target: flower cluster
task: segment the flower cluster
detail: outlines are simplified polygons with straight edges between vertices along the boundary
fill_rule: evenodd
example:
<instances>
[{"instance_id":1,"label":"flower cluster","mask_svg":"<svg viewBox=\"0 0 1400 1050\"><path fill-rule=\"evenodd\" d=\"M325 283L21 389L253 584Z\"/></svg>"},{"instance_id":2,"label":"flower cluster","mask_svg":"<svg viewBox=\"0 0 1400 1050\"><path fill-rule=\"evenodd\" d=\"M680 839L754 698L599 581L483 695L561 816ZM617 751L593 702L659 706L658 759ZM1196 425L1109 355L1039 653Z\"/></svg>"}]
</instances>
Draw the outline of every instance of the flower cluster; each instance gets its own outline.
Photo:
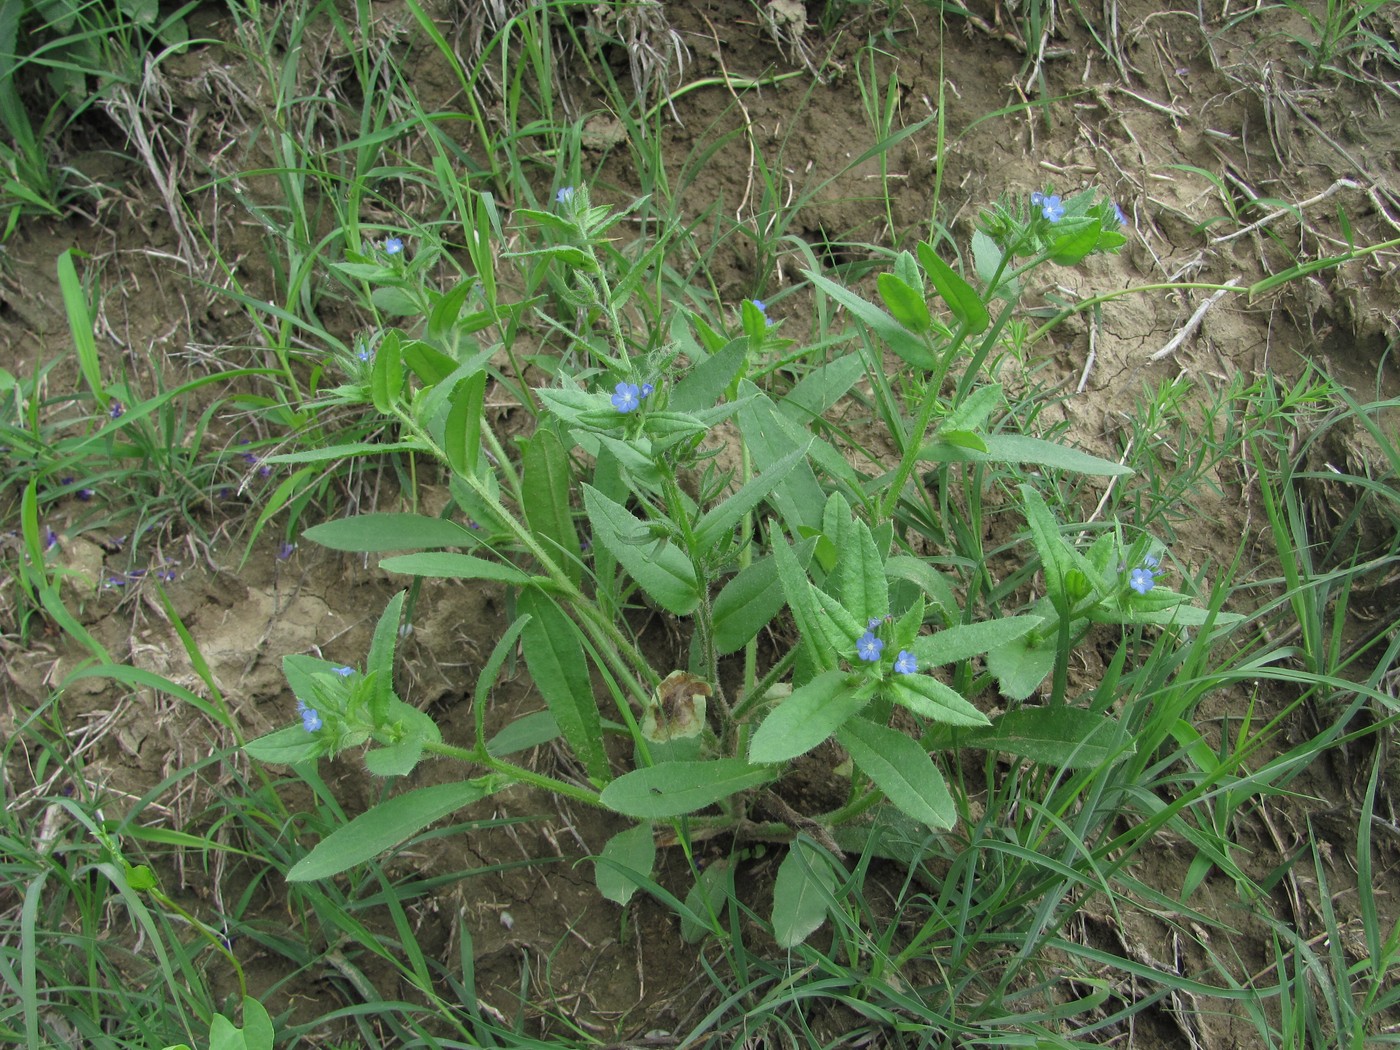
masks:
<instances>
[{"instance_id":1,"label":"flower cluster","mask_svg":"<svg viewBox=\"0 0 1400 1050\"><path fill-rule=\"evenodd\" d=\"M880 660L886 643L874 634L884 622L879 618L871 618L867 624L867 630L857 641L857 655L861 660L872 663ZM900 674L912 674L917 672L917 658L906 650L900 650L894 664L894 670Z\"/></svg>"},{"instance_id":2,"label":"flower cluster","mask_svg":"<svg viewBox=\"0 0 1400 1050\"><path fill-rule=\"evenodd\" d=\"M763 316L767 326L770 327L774 324L774 320L767 315L767 306L764 301L756 299L750 299L749 301Z\"/></svg>"},{"instance_id":3,"label":"flower cluster","mask_svg":"<svg viewBox=\"0 0 1400 1050\"><path fill-rule=\"evenodd\" d=\"M650 382L639 385L620 381L615 387L615 391L610 400L614 408L624 414L632 412L639 408L642 401L651 396L654 391L654 386Z\"/></svg>"}]
</instances>

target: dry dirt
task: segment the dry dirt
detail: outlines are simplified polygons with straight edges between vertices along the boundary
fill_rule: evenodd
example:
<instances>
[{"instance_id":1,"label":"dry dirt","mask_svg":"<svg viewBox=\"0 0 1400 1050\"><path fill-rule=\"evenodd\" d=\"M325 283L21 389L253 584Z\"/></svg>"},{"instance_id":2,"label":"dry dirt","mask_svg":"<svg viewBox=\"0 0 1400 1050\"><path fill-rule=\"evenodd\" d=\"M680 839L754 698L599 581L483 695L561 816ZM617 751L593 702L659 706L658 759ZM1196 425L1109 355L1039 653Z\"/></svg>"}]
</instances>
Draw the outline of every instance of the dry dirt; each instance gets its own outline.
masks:
<instances>
[{"instance_id":1,"label":"dry dirt","mask_svg":"<svg viewBox=\"0 0 1400 1050\"><path fill-rule=\"evenodd\" d=\"M927 230L938 174L942 222L966 245L979 208L1004 193L1105 187L1123 207L1132 226L1128 249L1029 290L1027 302L1060 303L1131 286L1183 280L1250 283L1299 261L1344 249L1343 211L1358 245L1400 234L1400 70L1372 68L1373 83L1306 77L1286 19L1211 11L1203 26L1195 4L1116 3L1113 62L1067 8L1040 64L1030 63L1008 6L972 5L976 20L950 16L941 34L934 7L910 4L886 26L883 6L828 37L789 22L779 43L744 0L668 4L667 14L692 56L682 81L823 69L740 94L714 84L678 96L662 148L687 215L714 209L764 222L752 150L763 153L785 199L811 197L798 215L772 215L779 238L765 259L750 240L729 236L713 257L722 298L766 297L792 334L806 331L811 297L788 291L807 250L829 265L861 258L857 243ZM623 823L521 790L504 792L471 818L529 817L528 823L433 840L433 855L401 855L387 866L394 875L488 869L425 894L411 912L426 950L448 960L472 937L481 1000L514 1017L525 972L527 996L605 1040L682 1029L710 1006L703 977L667 914L641 897L627 912L598 900L586 862ZM279 538L266 533L240 565L250 512L277 481L237 466L237 443L248 436L231 411L216 418L209 440L229 461L225 498L210 503L199 542L167 528L149 563L178 569L163 608L153 575L116 589L99 581L131 569L101 502L62 501L49 511L65 563L88 567L89 585L71 590L72 606L114 657L206 693L170 624L171 610L189 628L246 737L286 724L294 716L279 664L287 652L360 663L376 616L400 583L371 564L305 544L281 559ZM1097 322L1072 317L1031 349L1042 381L1066 384L1042 422L1070 421L1070 436L1093 453L1117 457L1142 388L1185 376L1204 390L1268 373L1294 375L1313 360L1365 398L1395 392L1400 275L1394 250L1299 280L1255 300L1223 298L1170 356L1153 361L1208 293L1145 291L1105 305ZM55 257L70 245L87 251L100 284L100 339L108 373L150 393L157 360L166 383L265 358L235 303L190 275L209 276L198 242L175 222L159 183L116 127L94 113L89 132L123 156L83 152L73 162L116 186L91 209L55 222L27 221L3 249L0 366L25 376L70 346L55 279ZM121 810L171 772L230 742L227 734L174 698L86 678L63 695L63 721L82 754L82 792ZM255 230L228 193L203 188L211 174L259 164L259 146L219 137L259 101L231 93L227 52L211 45L169 63L169 109L194 159L176 168L182 200L217 231L249 288L261 288ZM438 582L423 589L405 648L400 693L439 718L446 736L470 731L470 686L508 619L507 597L497 589ZM1264 875L1305 840L1308 817L1332 848L1333 893L1344 921L1355 920L1352 805L1358 787L1345 757L1295 786L1326 802L1279 800L1276 826L1243 828L1251 874ZM1276 576L1271 539L1241 463L1218 468L1220 494L1169 514L1174 556L1197 568L1230 559L1242 535L1255 538L1252 577ZM4 621L3 732L84 657L53 628L39 628L22 647L13 616ZM884 182L878 160L850 164L875 140L856 81L872 69L860 51L871 32L882 50L873 63L881 84L897 82L897 127L925 118L946 98L947 151L937 158L932 125L892 149ZM1131 930L1090 908L1079 932L1103 949L1154 960L1177 958L1166 925L1138 912ZM623 201L638 190L636 170L596 120L584 164L597 198ZM1194 1020L1201 1047L1255 1046L1252 1035L1226 1014L1206 1010ZM152 809L152 820L191 821L221 781L215 774ZM496 726L541 704L521 671L499 688L490 718ZM326 772L347 810L366 804L375 787L348 756ZM1377 834L1376 882L1391 922L1400 885L1395 837ZM449 104L456 86L425 48L414 80L427 105ZM1146 856L1137 875L1173 893L1185 863L1166 849ZM1186 1045L1178 1013L1160 1010L1131 1046ZM1246 925L1235 948L1243 970L1257 973L1273 961L1259 930ZM412 40L412 19L394 3L376 8L385 37ZM393 506L394 479L355 477L356 497ZM658 622L652 642L681 666L684 643ZM76 387L75 371L62 364L47 381L51 398ZM1233 890L1207 885L1204 899L1234 914ZM323 321L347 335L356 320L330 303ZM772 878L772 854L744 871L755 888ZM527 1007L531 1032L561 1031L542 1009ZM203 907L215 898L208 887L167 887ZM1230 712L1242 695L1208 701L1203 719ZM299 994L345 995L332 974ZM579 114L591 111L583 84L564 78ZM684 894L684 869L673 863L660 880ZM228 23L207 13L202 31L217 38ZM34 787L9 768L11 798ZM1316 913L1291 914L1285 901L1279 914L1316 926ZM248 193L275 196L275 187L249 179ZM608 54L620 78L629 72L624 53ZM420 784L456 775L428 766ZM566 759L544 752L536 760L557 769ZM1277 199L1280 208L1246 206L1251 199ZM701 168L689 163L724 140Z\"/></svg>"}]
</instances>

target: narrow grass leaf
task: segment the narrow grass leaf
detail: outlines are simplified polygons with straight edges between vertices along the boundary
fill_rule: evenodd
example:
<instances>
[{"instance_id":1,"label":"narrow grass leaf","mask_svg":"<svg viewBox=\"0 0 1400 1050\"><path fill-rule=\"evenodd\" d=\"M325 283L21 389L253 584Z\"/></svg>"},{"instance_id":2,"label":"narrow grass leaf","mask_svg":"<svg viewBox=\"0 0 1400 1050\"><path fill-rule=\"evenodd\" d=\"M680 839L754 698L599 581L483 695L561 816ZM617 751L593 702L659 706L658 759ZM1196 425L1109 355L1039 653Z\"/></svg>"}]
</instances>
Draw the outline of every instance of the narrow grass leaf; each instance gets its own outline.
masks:
<instances>
[{"instance_id":1,"label":"narrow grass leaf","mask_svg":"<svg viewBox=\"0 0 1400 1050\"><path fill-rule=\"evenodd\" d=\"M404 841L437 820L489 795L513 782L506 775L494 773L474 779L417 789L382 802L331 833L288 871L287 880L294 882L306 882L330 877L370 859Z\"/></svg>"},{"instance_id":2,"label":"narrow grass leaf","mask_svg":"<svg viewBox=\"0 0 1400 1050\"><path fill-rule=\"evenodd\" d=\"M614 780L602 791L600 801L614 811L638 820L661 820L693 813L741 791L767 783L776 778L779 771L770 766L755 766L740 758L703 761L670 762L632 771Z\"/></svg>"},{"instance_id":3,"label":"narrow grass leaf","mask_svg":"<svg viewBox=\"0 0 1400 1050\"><path fill-rule=\"evenodd\" d=\"M926 752L917 741L897 730L860 718L852 718L838 734L838 739L856 764L901 812L935 830L951 828L956 820L956 811L943 776Z\"/></svg>"},{"instance_id":4,"label":"narrow grass leaf","mask_svg":"<svg viewBox=\"0 0 1400 1050\"><path fill-rule=\"evenodd\" d=\"M756 764L784 762L808 751L822 743L865 706L874 692L873 684L863 681L851 682L852 676L842 671L826 671L794 691L771 711L754 734L749 747L749 761Z\"/></svg>"},{"instance_id":5,"label":"narrow grass leaf","mask_svg":"<svg viewBox=\"0 0 1400 1050\"><path fill-rule=\"evenodd\" d=\"M77 273L74 261L76 249L68 248L57 259L57 273L62 299L82 374L90 390L101 406L106 409L109 399L102 382L99 357L94 334L94 324L80 278Z\"/></svg>"},{"instance_id":6,"label":"narrow grass leaf","mask_svg":"<svg viewBox=\"0 0 1400 1050\"><path fill-rule=\"evenodd\" d=\"M366 456L381 456L396 452L430 452L429 446L416 440L380 443L360 442L346 443L305 450L301 452L283 453L265 457L263 462L270 464L319 463Z\"/></svg>"},{"instance_id":7,"label":"narrow grass leaf","mask_svg":"<svg viewBox=\"0 0 1400 1050\"><path fill-rule=\"evenodd\" d=\"M838 883L838 876L826 854L815 844L800 836L794 842L779 867L773 890L774 904L772 919L775 940L780 948L791 949L802 943L824 923Z\"/></svg>"},{"instance_id":8,"label":"narrow grass leaf","mask_svg":"<svg viewBox=\"0 0 1400 1050\"><path fill-rule=\"evenodd\" d=\"M603 743L600 712L594 695L583 643L577 628L549 596L530 589L521 593L518 602L519 611L531 618L524 625L521 636L527 667L566 741L592 777L602 782L609 778L610 771Z\"/></svg>"}]
</instances>

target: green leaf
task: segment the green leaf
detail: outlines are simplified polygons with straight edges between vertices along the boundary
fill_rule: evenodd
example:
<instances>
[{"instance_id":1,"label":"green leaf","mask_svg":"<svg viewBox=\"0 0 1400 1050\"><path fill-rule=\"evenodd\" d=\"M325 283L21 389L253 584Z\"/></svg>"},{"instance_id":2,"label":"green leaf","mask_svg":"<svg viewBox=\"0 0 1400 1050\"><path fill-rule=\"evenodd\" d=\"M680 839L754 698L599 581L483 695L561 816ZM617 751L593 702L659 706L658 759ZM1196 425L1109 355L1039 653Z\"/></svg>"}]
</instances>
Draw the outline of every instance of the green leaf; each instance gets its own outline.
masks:
<instances>
[{"instance_id":1,"label":"green leaf","mask_svg":"<svg viewBox=\"0 0 1400 1050\"><path fill-rule=\"evenodd\" d=\"M740 393L745 402L738 412L738 426L750 451L756 470L765 470L810 440L811 434L804 434L803 440L796 439L788 431L789 422L772 401L747 380L740 383ZM826 497L810 465L799 463L785 479L775 488L768 501L777 511L792 534L796 535L802 527L819 528Z\"/></svg>"},{"instance_id":2,"label":"green leaf","mask_svg":"<svg viewBox=\"0 0 1400 1050\"><path fill-rule=\"evenodd\" d=\"M503 758L521 751L541 745L559 737L561 733L553 715L549 710L542 710L519 718L501 730L487 742L487 751L496 758Z\"/></svg>"},{"instance_id":3,"label":"green leaf","mask_svg":"<svg viewBox=\"0 0 1400 1050\"><path fill-rule=\"evenodd\" d=\"M877 278L877 285L880 296L894 319L913 332L923 333L931 327L931 318L922 292L908 284L892 273L880 273Z\"/></svg>"},{"instance_id":4,"label":"green leaf","mask_svg":"<svg viewBox=\"0 0 1400 1050\"><path fill-rule=\"evenodd\" d=\"M1083 225L1078 229L1070 231L1056 238L1049 246L1049 259L1059 265L1076 265L1097 248L1105 232L1097 220Z\"/></svg>"},{"instance_id":5,"label":"green leaf","mask_svg":"<svg viewBox=\"0 0 1400 1050\"><path fill-rule=\"evenodd\" d=\"M602 791L600 801L614 811L638 820L661 820L693 813L734 794L772 781L780 771L768 766L754 766L739 757L709 761L671 762L630 772L613 781Z\"/></svg>"},{"instance_id":6,"label":"green leaf","mask_svg":"<svg viewBox=\"0 0 1400 1050\"><path fill-rule=\"evenodd\" d=\"M919 337L902 326L895 319L847 288L809 270L801 270L803 274L820 290L838 302L874 332L886 346L907 363L930 371L938 366L937 358Z\"/></svg>"},{"instance_id":7,"label":"green leaf","mask_svg":"<svg viewBox=\"0 0 1400 1050\"><path fill-rule=\"evenodd\" d=\"M591 486L585 484L583 488L585 507L597 541L607 548L649 597L666 610L680 616L689 615L699 605L699 593L693 567L683 552L670 543L662 541L637 542L638 534L644 532L646 524Z\"/></svg>"},{"instance_id":8,"label":"green leaf","mask_svg":"<svg viewBox=\"0 0 1400 1050\"><path fill-rule=\"evenodd\" d=\"M956 811L943 776L924 749L917 741L897 730L860 718L849 721L838 734L838 739L853 761L902 812L933 829L950 829L956 821Z\"/></svg>"},{"instance_id":9,"label":"green leaf","mask_svg":"<svg viewBox=\"0 0 1400 1050\"><path fill-rule=\"evenodd\" d=\"M823 924L839 881L833 862L824 850L803 836L798 836L779 867L773 888L774 904L772 918L775 940L780 948L791 949L800 944Z\"/></svg>"},{"instance_id":10,"label":"green leaf","mask_svg":"<svg viewBox=\"0 0 1400 1050\"><path fill-rule=\"evenodd\" d=\"M242 1001L243 1037L246 1050L274 1050L274 1028L273 1023L267 1011L259 1001L249 996L245 996Z\"/></svg>"},{"instance_id":11,"label":"green leaf","mask_svg":"<svg viewBox=\"0 0 1400 1050\"><path fill-rule=\"evenodd\" d=\"M320 743L300 725L296 725L277 730L244 744L243 749L249 756L261 762L290 765L309 760L317 756L322 750Z\"/></svg>"},{"instance_id":12,"label":"green leaf","mask_svg":"<svg viewBox=\"0 0 1400 1050\"><path fill-rule=\"evenodd\" d=\"M403 388L404 378L400 354L400 337L396 331L391 330L384 335L375 351L370 379L372 399L377 410L386 415L392 415L396 401Z\"/></svg>"},{"instance_id":13,"label":"green leaf","mask_svg":"<svg viewBox=\"0 0 1400 1050\"><path fill-rule=\"evenodd\" d=\"M1001 434L981 435L986 447L985 452L944 440L936 433L935 439L919 450L919 460L939 462L1002 463L1028 464L1065 470L1093 476L1122 476L1134 474L1133 470L1118 463L1088 454L1068 446L1023 435Z\"/></svg>"},{"instance_id":14,"label":"green leaf","mask_svg":"<svg viewBox=\"0 0 1400 1050\"><path fill-rule=\"evenodd\" d=\"M923 560L905 555L897 555L886 560L884 571L888 580L904 580L918 587L940 610L945 623L953 622L958 616L959 612L955 594L947 578Z\"/></svg>"},{"instance_id":15,"label":"green leaf","mask_svg":"<svg viewBox=\"0 0 1400 1050\"><path fill-rule=\"evenodd\" d=\"M475 546L478 541L469 530L447 519L413 514L387 513L368 513L332 521L307 529L302 534L304 538L335 550L359 552L377 552L393 550L419 550L428 548Z\"/></svg>"},{"instance_id":16,"label":"green leaf","mask_svg":"<svg viewBox=\"0 0 1400 1050\"><path fill-rule=\"evenodd\" d=\"M394 697L393 688L393 669L396 644L399 634L399 627L406 591L400 591L390 600L378 621L373 634L365 668L367 676L373 672L373 692L369 699L369 709L372 721L377 724L383 720L387 712L390 699Z\"/></svg>"},{"instance_id":17,"label":"green leaf","mask_svg":"<svg viewBox=\"0 0 1400 1050\"><path fill-rule=\"evenodd\" d=\"M611 776L603 743L600 713L594 695L582 638L576 626L548 596L533 590L526 590L519 595L518 611L531 617L522 630L522 642L526 663L536 687L544 698L563 736L593 778L602 783Z\"/></svg>"},{"instance_id":18,"label":"green leaf","mask_svg":"<svg viewBox=\"0 0 1400 1050\"><path fill-rule=\"evenodd\" d=\"M534 579L513 566L506 565L469 555L451 552L426 552L414 554L394 556L380 560L379 566L386 571L416 576L439 578L490 580L513 585L525 585Z\"/></svg>"},{"instance_id":19,"label":"green leaf","mask_svg":"<svg viewBox=\"0 0 1400 1050\"><path fill-rule=\"evenodd\" d=\"M403 362L427 387L435 386L453 373L460 364L456 359L424 341L415 339L401 345L401 357Z\"/></svg>"},{"instance_id":20,"label":"green leaf","mask_svg":"<svg viewBox=\"0 0 1400 1050\"><path fill-rule=\"evenodd\" d=\"M957 625L931 635L921 636L913 641L908 648L918 659L921 666L931 665L936 666L962 661L1007 643L1028 633L1044 621L1040 616L1022 615L980 622L969 625Z\"/></svg>"},{"instance_id":21,"label":"green leaf","mask_svg":"<svg viewBox=\"0 0 1400 1050\"><path fill-rule=\"evenodd\" d=\"M63 303L81 372L90 391L104 409L108 406L109 398L102 384L99 355L94 334L94 324L82 283L77 273L74 259L77 249L68 248L57 259L57 275Z\"/></svg>"},{"instance_id":22,"label":"green leaf","mask_svg":"<svg viewBox=\"0 0 1400 1050\"><path fill-rule=\"evenodd\" d=\"M1056 646L1046 641L1036 640L1034 634L1028 634L988 652L985 659L988 671L997 679L1002 694L1011 700L1023 700L1029 697L1054 668L1056 656ZM1031 645L1033 639L1038 643Z\"/></svg>"},{"instance_id":23,"label":"green leaf","mask_svg":"<svg viewBox=\"0 0 1400 1050\"><path fill-rule=\"evenodd\" d=\"M522 456L521 481L525 519L531 530L549 553L576 586L582 577L581 549L571 507L571 489L572 477L568 453L559 437L550 428L540 428L526 444Z\"/></svg>"},{"instance_id":24,"label":"green leaf","mask_svg":"<svg viewBox=\"0 0 1400 1050\"><path fill-rule=\"evenodd\" d=\"M971 393L942 420L939 426L938 436L943 437L945 431L976 431L983 430L992 413L1004 405L1003 389L1000 384L990 384L978 388Z\"/></svg>"},{"instance_id":25,"label":"green leaf","mask_svg":"<svg viewBox=\"0 0 1400 1050\"><path fill-rule=\"evenodd\" d=\"M715 405L741 372L747 360L748 341L745 337L731 341L716 353L704 358L690 368L668 393L667 404L672 410L682 413L697 412ZM697 348L693 357L702 352Z\"/></svg>"},{"instance_id":26,"label":"green leaf","mask_svg":"<svg viewBox=\"0 0 1400 1050\"><path fill-rule=\"evenodd\" d=\"M705 514L694 527L697 548L702 555L715 550L719 542L728 536L742 517L759 505L804 458L811 442L788 453L748 482L722 503Z\"/></svg>"},{"instance_id":27,"label":"green leaf","mask_svg":"<svg viewBox=\"0 0 1400 1050\"><path fill-rule=\"evenodd\" d=\"M971 704L957 691L928 675L916 674L898 675L888 683L888 688L894 700L923 717L956 726L980 726L988 724L986 716Z\"/></svg>"},{"instance_id":28,"label":"green leaf","mask_svg":"<svg viewBox=\"0 0 1400 1050\"><path fill-rule=\"evenodd\" d=\"M835 516L835 535L828 534L840 552L833 577L835 597L864 631L864 626L871 618L883 618L889 611L888 590L884 569L884 561L865 522L856 518L840 493L831 496L826 512Z\"/></svg>"},{"instance_id":29,"label":"green leaf","mask_svg":"<svg viewBox=\"0 0 1400 1050\"><path fill-rule=\"evenodd\" d=\"M832 669L837 665L831 646L818 644L822 627L819 621L815 596L816 590L809 582L805 570L805 563L800 563L792 548L775 524L770 523L769 532L774 561L785 599L792 613L800 636L804 641L816 666L822 669Z\"/></svg>"},{"instance_id":30,"label":"green leaf","mask_svg":"<svg viewBox=\"0 0 1400 1050\"><path fill-rule=\"evenodd\" d=\"M727 857L721 857L706 865L684 901L688 909L697 917L721 916L732 889L733 862ZM698 922L687 916L683 916L680 929L683 940L689 944L696 943L712 932L716 932L709 922Z\"/></svg>"},{"instance_id":31,"label":"green leaf","mask_svg":"<svg viewBox=\"0 0 1400 1050\"><path fill-rule=\"evenodd\" d=\"M513 781L503 774L489 774L475 779L417 789L382 802L333 832L319 843L286 874L289 881L306 882L333 876L369 859L406 840L432 823L491 794Z\"/></svg>"},{"instance_id":32,"label":"green leaf","mask_svg":"<svg viewBox=\"0 0 1400 1050\"><path fill-rule=\"evenodd\" d=\"M382 777L401 776L411 773L421 759L424 742L422 736L414 736L397 743L376 748L366 753L364 758L366 769L373 775Z\"/></svg>"},{"instance_id":33,"label":"green leaf","mask_svg":"<svg viewBox=\"0 0 1400 1050\"><path fill-rule=\"evenodd\" d=\"M777 563L771 555L755 560L728 581L714 600L712 614L715 646L720 654L727 654L741 648L777 616L787 602L779 580ZM810 539L798 545L796 556L799 566L803 568L809 563L816 540Z\"/></svg>"},{"instance_id":34,"label":"green leaf","mask_svg":"<svg viewBox=\"0 0 1400 1050\"><path fill-rule=\"evenodd\" d=\"M749 761L756 764L784 762L808 751L822 743L865 706L874 692L874 684L840 671L826 671L794 691L771 711L753 735L749 749Z\"/></svg>"},{"instance_id":35,"label":"green leaf","mask_svg":"<svg viewBox=\"0 0 1400 1050\"><path fill-rule=\"evenodd\" d=\"M1043 707L1021 707L1000 715L989 728L965 733L959 740L959 745L1009 753L1057 768L1083 769L1100 767L1106 763L1135 753L1135 745L1118 721L1110 716L1063 704Z\"/></svg>"},{"instance_id":36,"label":"green leaf","mask_svg":"<svg viewBox=\"0 0 1400 1050\"><path fill-rule=\"evenodd\" d=\"M375 443L364 442L339 444L299 452L279 454L265 457L262 461L269 464L315 463L341 460L365 456L381 456L395 452L429 452L429 445L415 441L399 441L397 442Z\"/></svg>"},{"instance_id":37,"label":"green leaf","mask_svg":"<svg viewBox=\"0 0 1400 1050\"><path fill-rule=\"evenodd\" d=\"M612 836L604 846L601 858L644 877L650 877L655 863L656 849L651 824L643 823ZM595 880L599 891L604 898L621 905L626 905L638 889L637 883L609 864L598 862L595 866Z\"/></svg>"},{"instance_id":38,"label":"green leaf","mask_svg":"<svg viewBox=\"0 0 1400 1050\"><path fill-rule=\"evenodd\" d=\"M458 381L453 391L444 427L443 442L449 465L460 475L474 475L479 461L481 424L484 409L485 371L481 370Z\"/></svg>"},{"instance_id":39,"label":"green leaf","mask_svg":"<svg viewBox=\"0 0 1400 1050\"><path fill-rule=\"evenodd\" d=\"M985 305L974 289L958 274L947 265L930 245L920 242L917 246L918 257L927 276L960 324L972 335L981 333L989 327L990 317Z\"/></svg>"}]
</instances>

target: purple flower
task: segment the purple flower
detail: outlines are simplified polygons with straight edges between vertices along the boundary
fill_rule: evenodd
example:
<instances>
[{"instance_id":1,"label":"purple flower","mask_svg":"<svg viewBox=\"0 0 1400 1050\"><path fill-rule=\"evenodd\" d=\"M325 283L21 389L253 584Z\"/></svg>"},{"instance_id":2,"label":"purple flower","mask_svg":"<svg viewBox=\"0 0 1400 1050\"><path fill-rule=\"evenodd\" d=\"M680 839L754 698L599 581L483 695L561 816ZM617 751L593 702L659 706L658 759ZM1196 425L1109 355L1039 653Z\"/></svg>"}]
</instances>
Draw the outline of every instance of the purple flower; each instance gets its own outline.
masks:
<instances>
[{"instance_id":1,"label":"purple flower","mask_svg":"<svg viewBox=\"0 0 1400 1050\"><path fill-rule=\"evenodd\" d=\"M58 535L51 527L45 526L44 533L44 545L43 549L46 551L53 549L58 543L59 539Z\"/></svg>"},{"instance_id":2,"label":"purple flower","mask_svg":"<svg viewBox=\"0 0 1400 1050\"><path fill-rule=\"evenodd\" d=\"M119 401L115 399L111 401L108 411L109 417L114 420L121 418L125 411L123 404Z\"/></svg>"},{"instance_id":3,"label":"purple flower","mask_svg":"<svg viewBox=\"0 0 1400 1050\"><path fill-rule=\"evenodd\" d=\"M239 454L240 458L248 465L254 465L258 463L258 457L254 454L250 452L244 452Z\"/></svg>"},{"instance_id":4,"label":"purple flower","mask_svg":"<svg viewBox=\"0 0 1400 1050\"><path fill-rule=\"evenodd\" d=\"M176 577L176 573L174 569L167 566L157 570L156 574L157 578L165 582L170 582L174 581Z\"/></svg>"},{"instance_id":5,"label":"purple flower","mask_svg":"<svg viewBox=\"0 0 1400 1050\"><path fill-rule=\"evenodd\" d=\"M273 472L272 467L264 465L259 467L257 472L260 477L267 478L271 476Z\"/></svg>"},{"instance_id":6,"label":"purple flower","mask_svg":"<svg viewBox=\"0 0 1400 1050\"><path fill-rule=\"evenodd\" d=\"M1056 195L1046 195L1032 194L1032 203L1038 205L1044 218L1053 223L1057 222L1065 216L1065 209L1060 197Z\"/></svg>"},{"instance_id":7,"label":"purple flower","mask_svg":"<svg viewBox=\"0 0 1400 1050\"><path fill-rule=\"evenodd\" d=\"M860 659L869 662L879 661L885 643L868 630L857 641L857 652Z\"/></svg>"},{"instance_id":8,"label":"purple flower","mask_svg":"<svg viewBox=\"0 0 1400 1050\"><path fill-rule=\"evenodd\" d=\"M564 186L557 191L555 197L556 202L562 204L568 204L572 202L575 194L575 188L572 186Z\"/></svg>"},{"instance_id":9,"label":"purple flower","mask_svg":"<svg viewBox=\"0 0 1400 1050\"><path fill-rule=\"evenodd\" d=\"M279 561L284 561L290 558L292 554L296 549L296 544L289 542L284 542L280 547L276 556Z\"/></svg>"},{"instance_id":10,"label":"purple flower","mask_svg":"<svg viewBox=\"0 0 1400 1050\"><path fill-rule=\"evenodd\" d=\"M94 495L94 490L87 488L82 488L77 491L76 495L79 500L85 502L90 501Z\"/></svg>"},{"instance_id":11,"label":"purple flower","mask_svg":"<svg viewBox=\"0 0 1400 1050\"><path fill-rule=\"evenodd\" d=\"M1128 227L1128 219L1117 203L1112 204L1115 219L1121 227Z\"/></svg>"},{"instance_id":12,"label":"purple flower","mask_svg":"<svg viewBox=\"0 0 1400 1050\"><path fill-rule=\"evenodd\" d=\"M1140 567L1132 569L1129 578L1129 587L1140 595L1144 595L1154 588L1155 584L1153 571L1149 568Z\"/></svg>"},{"instance_id":13,"label":"purple flower","mask_svg":"<svg viewBox=\"0 0 1400 1050\"><path fill-rule=\"evenodd\" d=\"M899 653L894 665L894 669L897 673L904 674L912 674L917 672L917 660L913 654L902 649Z\"/></svg>"},{"instance_id":14,"label":"purple flower","mask_svg":"<svg viewBox=\"0 0 1400 1050\"><path fill-rule=\"evenodd\" d=\"M385 240L383 247L386 254L390 255L394 255L402 253L404 247L404 243L402 239L398 237L392 237Z\"/></svg>"},{"instance_id":15,"label":"purple flower","mask_svg":"<svg viewBox=\"0 0 1400 1050\"><path fill-rule=\"evenodd\" d=\"M629 413L637 409L640 405L641 392L637 385L624 382L619 382L615 388L615 392L611 398L612 405L621 413Z\"/></svg>"}]
</instances>

